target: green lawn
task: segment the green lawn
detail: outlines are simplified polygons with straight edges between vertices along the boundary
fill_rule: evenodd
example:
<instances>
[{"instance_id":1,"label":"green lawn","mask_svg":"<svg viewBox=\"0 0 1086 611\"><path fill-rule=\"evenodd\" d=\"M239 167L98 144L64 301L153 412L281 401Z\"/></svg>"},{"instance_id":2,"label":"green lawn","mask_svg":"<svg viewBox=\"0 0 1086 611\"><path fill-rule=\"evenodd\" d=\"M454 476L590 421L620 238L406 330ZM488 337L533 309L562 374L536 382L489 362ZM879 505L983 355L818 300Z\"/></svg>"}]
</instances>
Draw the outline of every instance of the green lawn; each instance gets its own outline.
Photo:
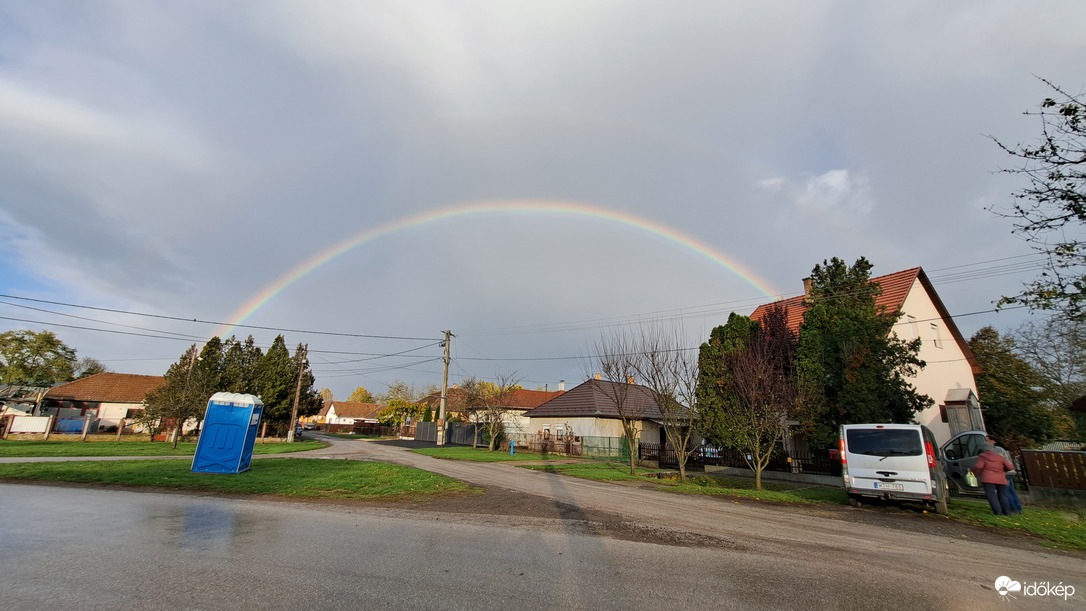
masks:
<instances>
[{"instance_id":1,"label":"green lawn","mask_svg":"<svg viewBox=\"0 0 1086 611\"><path fill-rule=\"evenodd\" d=\"M544 460L550 458L565 458L554 454L546 455L535 452L523 452L517 451L514 455L510 455L508 451L490 451L485 448L474 448L458 446L447 446L443 447L412 449L413 452L438 458L484 462L527 461Z\"/></svg>"},{"instance_id":2,"label":"green lawn","mask_svg":"<svg viewBox=\"0 0 1086 611\"><path fill-rule=\"evenodd\" d=\"M527 465L522 467L529 469L600 481L637 480L646 480L645 476L662 472L661 470L653 469L637 468L637 475L630 475L630 467L628 463L608 462L588 462L581 463L550 465ZM664 485L667 480L651 480Z\"/></svg>"},{"instance_id":3,"label":"green lawn","mask_svg":"<svg viewBox=\"0 0 1086 611\"><path fill-rule=\"evenodd\" d=\"M472 491L472 486L451 478L403 466L369 461L335 460L318 460L294 458L271 458L253 462L251 470L238 474L211 474L191 472L188 462L175 460L150 460L0 464L0 479L11 479L130 485L185 490L248 494L266 494L298 497L379 500L424 500L426 496L439 493Z\"/></svg>"},{"instance_id":4,"label":"green lawn","mask_svg":"<svg viewBox=\"0 0 1086 611\"><path fill-rule=\"evenodd\" d=\"M0 440L0 457L85 457L108 456L191 456L195 454L196 442L181 442L175 450L169 442L125 441L105 441L87 442L65 441L32 441ZM293 443L257 443L254 447L254 454L259 455L305 451L327 447L328 443L316 441L302 441Z\"/></svg>"},{"instance_id":5,"label":"green lawn","mask_svg":"<svg viewBox=\"0 0 1086 611\"><path fill-rule=\"evenodd\" d=\"M979 525L1023 531L1043 537L1050 547L1065 549L1086 549L1086 509L1068 510L1026 507L1022 515L1002 516L993 515L987 502L977 502L957 500L952 499L950 505L950 517L957 521Z\"/></svg>"}]
</instances>

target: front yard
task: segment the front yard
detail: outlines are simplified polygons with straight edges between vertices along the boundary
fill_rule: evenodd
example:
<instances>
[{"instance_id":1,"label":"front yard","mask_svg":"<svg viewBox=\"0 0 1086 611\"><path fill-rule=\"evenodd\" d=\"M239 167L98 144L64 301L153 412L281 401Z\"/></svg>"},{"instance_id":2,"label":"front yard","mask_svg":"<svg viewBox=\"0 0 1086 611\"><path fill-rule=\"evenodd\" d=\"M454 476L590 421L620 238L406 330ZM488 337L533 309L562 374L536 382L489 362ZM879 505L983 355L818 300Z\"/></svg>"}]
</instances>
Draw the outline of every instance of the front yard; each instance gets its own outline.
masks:
<instances>
[{"instance_id":1,"label":"front yard","mask_svg":"<svg viewBox=\"0 0 1086 611\"><path fill-rule=\"evenodd\" d=\"M193 442L181 442L176 449L169 442L126 441L96 441L92 442L41 440L28 441L18 440L0 440L0 457L90 457L113 456L194 456L197 444ZM256 455L286 453L305 451L327 447L327 443L316 441L302 441L293 443L257 443L252 452Z\"/></svg>"}]
</instances>

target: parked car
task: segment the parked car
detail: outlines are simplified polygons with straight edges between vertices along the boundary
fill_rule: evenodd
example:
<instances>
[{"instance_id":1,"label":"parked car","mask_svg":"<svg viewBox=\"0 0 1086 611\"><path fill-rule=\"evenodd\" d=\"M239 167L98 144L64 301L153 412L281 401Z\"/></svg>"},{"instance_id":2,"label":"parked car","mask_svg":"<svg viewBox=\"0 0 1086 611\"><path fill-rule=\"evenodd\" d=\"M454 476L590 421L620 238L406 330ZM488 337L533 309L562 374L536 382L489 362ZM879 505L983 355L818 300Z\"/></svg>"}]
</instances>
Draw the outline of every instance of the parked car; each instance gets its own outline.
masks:
<instances>
[{"instance_id":1,"label":"parked car","mask_svg":"<svg viewBox=\"0 0 1086 611\"><path fill-rule=\"evenodd\" d=\"M893 424L856 424L840 426L840 455L844 485L851 505L859 506L864 498L897 501L914 501L929 505L938 514L945 515L948 511L947 504L949 493L944 462L932 432L922 425Z\"/></svg>"},{"instance_id":2,"label":"parked car","mask_svg":"<svg viewBox=\"0 0 1086 611\"><path fill-rule=\"evenodd\" d=\"M987 434L983 431L966 431L955 436L942 447L942 451L945 457L947 478L961 493L984 495L983 486L971 486L968 481L967 474L969 469L975 465L977 458L982 451Z\"/></svg>"},{"instance_id":3,"label":"parked car","mask_svg":"<svg viewBox=\"0 0 1086 611\"><path fill-rule=\"evenodd\" d=\"M303 430L302 425L298 424L296 424L294 434L294 439L297 440L302 438L302 434Z\"/></svg>"}]
</instances>

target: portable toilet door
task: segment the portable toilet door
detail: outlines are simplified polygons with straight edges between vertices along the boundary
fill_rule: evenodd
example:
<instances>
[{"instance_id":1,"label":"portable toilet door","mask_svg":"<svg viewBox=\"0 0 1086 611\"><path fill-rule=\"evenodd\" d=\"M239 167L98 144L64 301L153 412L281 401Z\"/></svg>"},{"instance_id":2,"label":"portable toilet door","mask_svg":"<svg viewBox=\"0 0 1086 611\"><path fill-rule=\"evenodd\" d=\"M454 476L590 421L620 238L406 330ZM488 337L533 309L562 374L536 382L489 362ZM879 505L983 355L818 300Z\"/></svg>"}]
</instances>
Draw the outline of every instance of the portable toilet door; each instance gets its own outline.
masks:
<instances>
[{"instance_id":1,"label":"portable toilet door","mask_svg":"<svg viewBox=\"0 0 1086 611\"><path fill-rule=\"evenodd\" d=\"M219 392L213 395L209 400L191 471L210 473L240 473L249 469L263 407L261 399L255 395Z\"/></svg>"}]
</instances>

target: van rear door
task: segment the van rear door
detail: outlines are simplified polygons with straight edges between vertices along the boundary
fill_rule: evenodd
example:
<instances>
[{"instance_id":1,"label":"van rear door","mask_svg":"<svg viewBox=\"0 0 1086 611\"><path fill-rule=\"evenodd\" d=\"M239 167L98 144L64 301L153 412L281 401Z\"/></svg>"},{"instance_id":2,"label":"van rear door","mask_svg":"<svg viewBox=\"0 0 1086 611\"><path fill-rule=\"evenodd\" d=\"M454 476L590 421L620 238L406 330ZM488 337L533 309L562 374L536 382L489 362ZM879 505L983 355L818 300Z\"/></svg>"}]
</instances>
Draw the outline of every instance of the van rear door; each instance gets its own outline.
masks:
<instances>
[{"instance_id":1,"label":"van rear door","mask_svg":"<svg viewBox=\"0 0 1086 611\"><path fill-rule=\"evenodd\" d=\"M920 427L916 426L893 427L889 425L853 427L846 425L844 429L850 487L859 491L877 494L884 492L926 495L932 494L932 480L928 465Z\"/></svg>"}]
</instances>

